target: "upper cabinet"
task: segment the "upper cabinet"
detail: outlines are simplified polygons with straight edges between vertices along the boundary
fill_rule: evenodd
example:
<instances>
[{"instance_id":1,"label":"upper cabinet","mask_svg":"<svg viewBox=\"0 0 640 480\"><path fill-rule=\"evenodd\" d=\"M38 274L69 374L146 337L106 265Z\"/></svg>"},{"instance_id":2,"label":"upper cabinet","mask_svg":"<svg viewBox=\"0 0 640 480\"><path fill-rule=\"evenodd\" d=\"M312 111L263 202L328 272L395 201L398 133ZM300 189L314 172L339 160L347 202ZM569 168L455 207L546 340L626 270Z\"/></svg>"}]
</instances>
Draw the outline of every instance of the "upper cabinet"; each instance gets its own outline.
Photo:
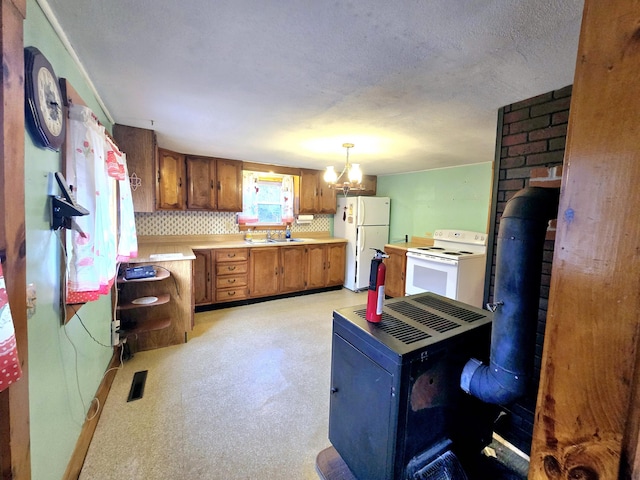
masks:
<instances>
[{"instance_id":1,"label":"upper cabinet","mask_svg":"<svg viewBox=\"0 0 640 480\"><path fill-rule=\"evenodd\" d=\"M233 160L196 156L187 156L163 149L158 149L156 204L158 210L200 210L242 212L242 162Z\"/></svg>"},{"instance_id":2,"label":"upper cabinet","mask_svg":"<svg viewBox=\"0 0 640 480\"><path fill-rule=\"evenodd\" d=\"M324 171L304 169L300 169L299 203L298 214L332 214L336 213L336 194L335 190L329 188L323 178Z\"/></svg>"},{"instance_id":3,"label":"upper cabinet","mask_svg":"<svg viewBox=\"0 0 640 480\"><path fill-rule=\"evenodd\" d=\"M159 210L185 210L186 175L185 156L178 153L163 149L158 149L157 175L156 194L156 208Z\"/></svg>"},{"instance_id":4,"label":"upper cabinet","mask_svg":"<svg viewBox=\"0 0 640 480\"><path fill-rule=\"evenodd\" d=\"M242 162L218 158L216 161L216 170L217 180L216 184L217 198L217 205L216 209L220 211L241 212L243 209L242 192L242 174L243 166Z\"/></svg>"},{"instance_id":5,"label":"upper cabinet","mask_svg":"<svg viewBox=\"0 0 640 480\"><path fill-rule=\"evenodd\" d=\"M216 161L206 157L186 156L187 185L187 208L191 210L215 210L216 206Z\"/></svg>"},{"instance_id":6,"label":"upper cabinet","mask_svg":"<svg viewBox=\"0 0 640 480\"><path fill-rule=\"evenodd\" d=\"M113 136L120 149L126 153L128 173L130 177L131 188L134 210L136 212L153 212L155 208L155 177L154 166L156 162L156 153L157 149L155 131L115 124L113 128Z\"/></svg>"}]
</instances>

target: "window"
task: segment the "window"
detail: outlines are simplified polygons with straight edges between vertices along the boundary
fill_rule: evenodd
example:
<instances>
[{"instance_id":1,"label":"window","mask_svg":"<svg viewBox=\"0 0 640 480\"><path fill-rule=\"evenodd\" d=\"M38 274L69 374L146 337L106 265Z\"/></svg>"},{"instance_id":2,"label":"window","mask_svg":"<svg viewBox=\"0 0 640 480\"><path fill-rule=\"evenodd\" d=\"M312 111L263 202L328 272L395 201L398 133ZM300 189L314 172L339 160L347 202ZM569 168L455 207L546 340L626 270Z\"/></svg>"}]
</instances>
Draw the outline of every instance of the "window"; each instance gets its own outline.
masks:
<instances>
[{"instance_id":1,"label":"window","mask_svg":"<svg viewBox=\"0 0 640 480\"><path fill-rule=\"evenodd\" d=\"M244 210L239 216L239 225L254 226L279 225L293 222L294 188L294 179L292 175L247 171L243 171L243 202Z\"/></svg>"}]
</instances>

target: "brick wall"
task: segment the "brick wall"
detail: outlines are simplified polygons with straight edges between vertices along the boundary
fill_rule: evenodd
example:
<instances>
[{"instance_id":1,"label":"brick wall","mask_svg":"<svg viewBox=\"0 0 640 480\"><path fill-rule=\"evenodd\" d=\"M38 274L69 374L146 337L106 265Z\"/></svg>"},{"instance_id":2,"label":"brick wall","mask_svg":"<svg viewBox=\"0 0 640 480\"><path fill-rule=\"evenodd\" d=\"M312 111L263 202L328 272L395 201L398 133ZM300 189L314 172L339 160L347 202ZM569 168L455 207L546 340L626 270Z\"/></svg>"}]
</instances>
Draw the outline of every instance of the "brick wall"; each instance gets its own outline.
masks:
<instances>
[{"instance_id":1,"label":"brick wall","mask_svg":"<svg viewBox=\"0 0 640 480\"><path fill-rule=\"evenodd\" d=\"M502 108L499 117L502 121L498 128L498 136L494 185L496 189L492 206L492 221L488 252L492 260L489 280L487 301L493 301L493 294L495 275L495 257L500 217L508 200L518 191L527 186L559 187L562 175L562 169L572 87L568 86ZM529 394L505 409L506 414L496 423L496 431L507 440L526 453L530 451L537 392L541 366L541 357L544 335L555 234L555 220L551 220L548 229L544 249L537 331L534 374Z\"/></svg>"}]
</instances>

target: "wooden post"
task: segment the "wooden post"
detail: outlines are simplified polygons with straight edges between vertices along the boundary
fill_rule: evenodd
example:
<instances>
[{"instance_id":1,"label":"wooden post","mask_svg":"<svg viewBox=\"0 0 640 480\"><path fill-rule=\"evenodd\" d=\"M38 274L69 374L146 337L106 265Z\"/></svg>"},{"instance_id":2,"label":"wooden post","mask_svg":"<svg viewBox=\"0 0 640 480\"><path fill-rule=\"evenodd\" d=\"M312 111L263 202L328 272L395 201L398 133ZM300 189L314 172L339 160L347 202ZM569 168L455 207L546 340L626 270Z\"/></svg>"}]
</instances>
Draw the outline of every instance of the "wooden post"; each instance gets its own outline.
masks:
<instances>
[{"instance_id":1,"label":"wooden post","mask_svg":"<svg viewBox=\"0 0 640 480\"><path fill-rule=\"evenodd\" d=\"M599 479L640 478L635 446L639 439L637 423L628 420L640 413L636 367L639 340L640 280L640 0L586 0L571 105L548 310L542 366L531 453L530 479Z\"/></svg>"},{"instance_id":2,"label":"wooden post","mask_svg":"<svg viewBox=\"0 0 640 480\"><path fill-rule=\"evenodd\" d=\"M9 301L11 308L19 357L23 374L21 379L0 394L0 473L3 479L27 479L31 478L29 421L27 323L26 312L26 260L24 194L24 78L23 23L26 13L26 0L2 0L1 14L0 44L2 60L2 76L0 122L0 226L0 248Z\"/></svg>"}]
</instances>

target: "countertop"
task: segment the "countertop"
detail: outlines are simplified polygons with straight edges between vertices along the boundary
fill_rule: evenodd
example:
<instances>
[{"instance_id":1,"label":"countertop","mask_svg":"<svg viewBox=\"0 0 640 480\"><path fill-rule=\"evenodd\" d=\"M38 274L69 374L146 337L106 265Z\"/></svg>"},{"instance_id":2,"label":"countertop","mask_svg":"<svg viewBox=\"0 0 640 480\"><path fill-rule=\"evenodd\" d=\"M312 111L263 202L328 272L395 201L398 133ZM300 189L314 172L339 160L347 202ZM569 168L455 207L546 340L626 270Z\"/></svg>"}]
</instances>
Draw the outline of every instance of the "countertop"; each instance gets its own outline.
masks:
<instances>
[{"instance_id":1,"label":"countertop","mask_svg":"<svg viewBox=\"0 0 640 480\"><path fill-rule=\"evenodd\" d=\"M228 248L254 248L317 244L346 243L346 239L333 237L314 232L293 237L300 241L286 242L265 242L265 235L254 234L255 242L247 242L242 234L175 236L143 236L139 237L138 257L131 259L129 263L142 263L168 261L193 260L195 256L193 250Z\"/></svg>"},{"instance_id":2,"label":"countertop","mask_svg":"<svg viewBox=\"0 0 640 480\"><path fill-rule=\"evenodd\" d=\"M421 247L428 246L432 246L434 241L433 242L433 238L421 237L412 237L410 242L403 242L386 244L384 248L393 248L405 250L409 248Z\"/></svg>"}]
</instances>

